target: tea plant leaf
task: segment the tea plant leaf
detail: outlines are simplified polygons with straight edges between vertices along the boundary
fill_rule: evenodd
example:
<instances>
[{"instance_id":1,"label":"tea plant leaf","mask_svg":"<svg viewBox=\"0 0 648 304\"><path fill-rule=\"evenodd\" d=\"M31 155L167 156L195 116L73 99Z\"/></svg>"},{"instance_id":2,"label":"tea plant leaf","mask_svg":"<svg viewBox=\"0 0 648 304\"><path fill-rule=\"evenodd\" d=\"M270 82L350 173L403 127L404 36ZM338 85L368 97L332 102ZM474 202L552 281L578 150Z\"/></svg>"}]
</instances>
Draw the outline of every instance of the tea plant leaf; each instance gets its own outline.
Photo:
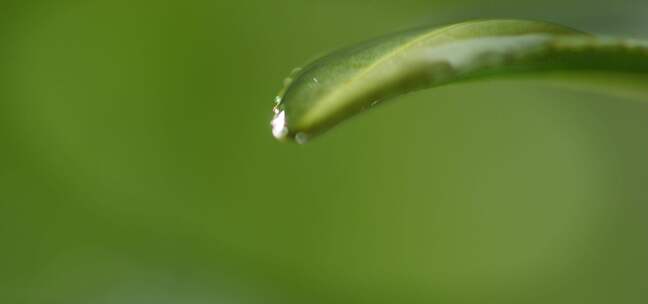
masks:
<instances>
[{"instance_id":1,"label":"tea plant leaf","mask_svg":"<svg viewBox=\"0 0 648 304\"><path fill-rule=\"evenodd\" d=\"M533 21L515 20L487 20L466 22L439 28L421 28L390 35L334 52L296 70L285 80L284 87L276 98L272 123L273 135L280 140L291 139L301 143L346 119L387 99L412 91L465 80L504 76L541 75L553 75L557 72L573 72L583 79L602 72L608 75L648 75L648 42L610 37L595 36L557 25ZM648 81L641 77L640 82L648 88ZM560 81L569 82L568 78L554 78Z\"/></svg>"}]
</instances>

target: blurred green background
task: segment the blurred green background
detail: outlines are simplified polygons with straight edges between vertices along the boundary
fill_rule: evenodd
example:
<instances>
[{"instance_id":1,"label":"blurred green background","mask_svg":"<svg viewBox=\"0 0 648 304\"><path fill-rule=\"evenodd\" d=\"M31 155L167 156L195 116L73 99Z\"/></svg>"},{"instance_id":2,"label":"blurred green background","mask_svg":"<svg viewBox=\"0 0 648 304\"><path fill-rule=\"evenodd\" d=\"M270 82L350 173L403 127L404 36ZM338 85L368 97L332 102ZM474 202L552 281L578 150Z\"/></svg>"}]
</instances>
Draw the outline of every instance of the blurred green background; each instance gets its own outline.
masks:
<instances>
[{"instance_id":1,"label":"blurred green background","mask_svg":"<svg viewBox=\"0 0 648 304\"><path fill-rule=\"evenodd\" d=\"M648 102L549 87L527 81L502 80L460 84L411 94L359 117L304 146L274 142L269 129L273 99L288 72L319 54L373 36L423 24L444 24L474 18L529 18L557 22L591 32L648 37L648 2L566 0L528 1L428 0L370 1L314 0L127 1L123 0L53 1L1 0L0 13L0 303L600 303L648 303Z\"/></svg>"}]
</instances>

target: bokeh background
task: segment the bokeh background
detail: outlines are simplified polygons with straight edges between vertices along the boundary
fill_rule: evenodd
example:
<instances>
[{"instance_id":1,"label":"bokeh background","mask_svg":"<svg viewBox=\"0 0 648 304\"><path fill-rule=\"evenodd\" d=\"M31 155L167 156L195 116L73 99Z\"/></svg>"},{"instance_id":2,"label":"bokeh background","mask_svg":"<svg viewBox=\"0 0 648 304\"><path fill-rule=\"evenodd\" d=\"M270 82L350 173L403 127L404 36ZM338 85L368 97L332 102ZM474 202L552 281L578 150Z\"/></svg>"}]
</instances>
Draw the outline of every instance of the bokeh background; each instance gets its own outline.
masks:
<instances>
[{"instance_id":1,"label":"bokeh background","mask_svg":"<svg viewBox=\"0 0 648 304\"><path fill-rule=\"evenodd\" d=\"M648 299L648 105L642 98L628 99L548 86L530 81L498 80L453 85L408 95L360 116L304 146L274 142L269 129L273 99L289 71L320 54L380 34L424 24L443 24L475 18L529 18L556 22L591 32L648 38L648 2L632 0L603 1L409 0L389 1L295 0L137 1L123 0L51 1L1 0L0 9L0 303L438 303L646 303Z\"/></svg>"}]
</instances>

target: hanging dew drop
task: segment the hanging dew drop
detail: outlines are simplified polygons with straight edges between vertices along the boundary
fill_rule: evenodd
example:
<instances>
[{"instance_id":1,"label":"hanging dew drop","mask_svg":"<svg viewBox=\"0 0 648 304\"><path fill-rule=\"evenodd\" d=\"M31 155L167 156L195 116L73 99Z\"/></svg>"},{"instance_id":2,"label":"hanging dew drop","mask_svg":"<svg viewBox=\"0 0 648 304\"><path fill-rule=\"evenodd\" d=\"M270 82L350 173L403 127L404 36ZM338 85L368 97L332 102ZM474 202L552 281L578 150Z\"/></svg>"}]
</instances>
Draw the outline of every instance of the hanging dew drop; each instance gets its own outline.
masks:
<instances>
[{"instance_id":1,"label":"hanging dew drop","mask_svg":"<svg viewBox=\"0 0 648 304\"><path fill-rule=\"evenodd\" d=\"M288 133L288 129L286 126L285 115L285 111L279 111L278 114L277 112L271 122L272 129L272 133L275 138L279 140L281 140L285 139L285 138Z\"/></svg>"}]
</instances>

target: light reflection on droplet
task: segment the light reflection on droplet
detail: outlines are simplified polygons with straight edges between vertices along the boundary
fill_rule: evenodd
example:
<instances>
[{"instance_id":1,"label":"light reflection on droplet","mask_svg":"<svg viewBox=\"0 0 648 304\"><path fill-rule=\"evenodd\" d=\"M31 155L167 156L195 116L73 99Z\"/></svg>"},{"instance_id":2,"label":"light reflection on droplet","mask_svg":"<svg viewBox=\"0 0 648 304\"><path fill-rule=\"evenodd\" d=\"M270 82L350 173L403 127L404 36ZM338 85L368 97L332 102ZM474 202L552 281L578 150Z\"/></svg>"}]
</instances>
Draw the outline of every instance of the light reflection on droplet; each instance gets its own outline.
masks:
<instances>
[{"instance_id":1,"label":"light reflection on droplet","mask_svg":"<svg viewBox=\"0 0 648 304\"><path fill-rule=\"evenodd\" d=\"M274 117L271 122L272 129L272 133L275 138L279 140L283 140L288 133L288 129L286 126L285 115L285 111L281 111L277 113L276 113Z\"/></svg>"}]
</instances>

